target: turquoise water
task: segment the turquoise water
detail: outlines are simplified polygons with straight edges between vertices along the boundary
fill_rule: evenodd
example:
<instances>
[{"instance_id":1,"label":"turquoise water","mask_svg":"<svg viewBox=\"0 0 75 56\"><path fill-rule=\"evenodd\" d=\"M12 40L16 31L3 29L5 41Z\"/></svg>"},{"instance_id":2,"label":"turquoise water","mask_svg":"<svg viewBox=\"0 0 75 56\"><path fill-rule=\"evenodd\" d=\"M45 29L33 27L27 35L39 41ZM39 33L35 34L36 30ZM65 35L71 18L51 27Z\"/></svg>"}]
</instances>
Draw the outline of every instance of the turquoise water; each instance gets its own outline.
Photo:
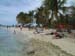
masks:
<instances>
[{"instance_id":1,"label":"turquoise water","mask_svg":"<svg viewBox=\"0 0 75 56\"><path fill-rule=\"evenodd\" d=\"M20 42L21 41L16 40L16 35L12 33L11 34L8 30L0 29L0 56L24 56L23 47L24 49L25 44Z\"/></svg>"}]
</instances>

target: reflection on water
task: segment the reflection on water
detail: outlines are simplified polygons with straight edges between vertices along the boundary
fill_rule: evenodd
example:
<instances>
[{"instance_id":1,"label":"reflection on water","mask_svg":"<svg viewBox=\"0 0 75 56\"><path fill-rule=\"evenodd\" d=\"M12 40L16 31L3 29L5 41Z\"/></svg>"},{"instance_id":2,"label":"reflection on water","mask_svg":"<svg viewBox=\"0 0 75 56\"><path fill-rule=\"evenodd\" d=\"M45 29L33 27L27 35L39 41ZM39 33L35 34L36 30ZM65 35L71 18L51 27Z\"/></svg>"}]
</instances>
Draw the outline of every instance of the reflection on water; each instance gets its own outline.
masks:
<instances>
[{"instance_id":1,"label":"reflection on water","mask_svg":"<svg viewBox=\"0 0 75 56\"><path fill-rule=\"evenodd\" d=\"M6 30L0 29L0 56L23 56L22 48L24 48L24 44L23 44L16 40L15 35L14 35L10 33Z\"/></svg>"}]
</instances>

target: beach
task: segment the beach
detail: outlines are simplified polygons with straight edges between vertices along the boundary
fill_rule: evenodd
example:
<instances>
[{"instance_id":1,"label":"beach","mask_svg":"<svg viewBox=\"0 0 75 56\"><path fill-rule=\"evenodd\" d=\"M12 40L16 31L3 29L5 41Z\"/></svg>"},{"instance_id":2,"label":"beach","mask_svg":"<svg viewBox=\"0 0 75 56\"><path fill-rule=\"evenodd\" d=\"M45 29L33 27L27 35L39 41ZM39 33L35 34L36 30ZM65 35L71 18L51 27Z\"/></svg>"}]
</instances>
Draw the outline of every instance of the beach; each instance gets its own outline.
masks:
<instances>
[{"instance_id":1,"label":"beach","mask_svg":"<svg viewBox=\"0 0 75 56\"><path fill-rule=\"evenodd\" d=\"M0 3L0 56L75 56L75 1L73 0L1 0Z\"/></svg>"},{"instance_id":2,"label":"beach","mask_svg":"<svg viewBox=\"0 0 75 56\"><path fill-rule=\"evenodd\" d=\"M29 56L75 56L75 40L67 38L59 39L52 39L53 36L49 35L45 35L45 33L49 32L49 30L45 30L44 33L38 34L36 34L32 33L36 30L31 29L33 30L29 30L26 28L25 27L22 31L18 28L11 28L9 29L13 34L14 29L15 30L17 35L19 33L23 34L23 38L22 36L17 37L17 41L18 40L23 43L26 43L27 45L27 47L23 48L23 54L26 56L26 55ZM28 37L24 37L24 35L26 36ZM26 42L27 40L27 44ZM72 42L72 40L73 40L73 41ZM25 44L25 46L26 46L26 45Z\"/></svg>"}]
</instances>

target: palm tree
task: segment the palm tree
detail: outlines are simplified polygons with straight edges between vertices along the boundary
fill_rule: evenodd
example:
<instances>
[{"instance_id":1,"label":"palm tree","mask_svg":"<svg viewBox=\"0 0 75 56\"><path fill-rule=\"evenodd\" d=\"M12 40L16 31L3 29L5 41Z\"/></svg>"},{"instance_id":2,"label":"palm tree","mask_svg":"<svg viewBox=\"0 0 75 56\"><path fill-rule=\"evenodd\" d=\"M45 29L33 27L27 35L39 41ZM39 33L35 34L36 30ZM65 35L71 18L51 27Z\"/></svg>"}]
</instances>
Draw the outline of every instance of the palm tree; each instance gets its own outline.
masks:
<instances>
[{"instance_id":1,"label":"palm tree","mask_svg":"<svg viewBox=\"0 0 75 56\"><path fill-rule=\"evenodd\" d=\"M35 16L37 20L35 21L39 24L38 25L40 24L45 25L43 24L47 24L48 20L47 18L49 14L49 13L45 7L41 6L42 7L38 8L36 13Z\"/></svg>"},{"instance_id":2,"label":"palm tree","mask_svg":"<svg viewBox=\"0 0 75 56\"><path fill-rule=\"evenodd\" d=\"M59 20L58 13L60 14L62 14L58 11L61 10L64 12L64 7L63 6L66 1L67 0L45 0L43 5L47 8L48 8L49 11L50 9L51 14L50 21L49 19L50 23L53 19L55 17L57 21Z\"/></svg>"}]
</instances>

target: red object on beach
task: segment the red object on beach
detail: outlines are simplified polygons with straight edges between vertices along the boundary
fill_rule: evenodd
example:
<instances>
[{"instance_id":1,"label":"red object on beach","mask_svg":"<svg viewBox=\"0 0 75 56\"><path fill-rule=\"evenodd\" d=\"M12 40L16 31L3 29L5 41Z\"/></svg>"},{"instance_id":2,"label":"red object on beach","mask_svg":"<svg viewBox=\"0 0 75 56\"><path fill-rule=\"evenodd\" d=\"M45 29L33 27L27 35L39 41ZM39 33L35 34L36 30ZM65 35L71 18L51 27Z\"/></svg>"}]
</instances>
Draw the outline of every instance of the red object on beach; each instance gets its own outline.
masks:
<instances>
[{"instance_id":1,"label":"red object on beach","mask_svg":"<svg viewBox=\"0 0 75 56\"><path fill-rule=\"evenodd\" d=\"M61 29L64 28L64 25L60 24L59 26Z\"/></svg>"},{"instance_id":2,"label":"red object on beach","mask_svg":"<svg viewBox=\"0 0 75 56\"><path fill-rule=\"evenodd\" d=\"M57 24L57 28L62 29L64 28L64 25L63 24L59 24L58 26Z\"/></svg>"},{"instance_id":3,"label":"red object on beach","mask_svg":"<svg viewBox=\"0 0 75 56\"><path fill-rule=\"evenodd\" d=\"M58 35L58 33L56 32L53 34Z\"/></svg>"},{"instance_id":4,"label":"red object on beach","mask_svg":"<svg viewBox=\"0 0 75 56\"><path fill-rule=\"evenodd\" d=\"M55 35L54 39L59 39L58 34L57 32L54 33Z\"/></svg>"}]
</instances>

